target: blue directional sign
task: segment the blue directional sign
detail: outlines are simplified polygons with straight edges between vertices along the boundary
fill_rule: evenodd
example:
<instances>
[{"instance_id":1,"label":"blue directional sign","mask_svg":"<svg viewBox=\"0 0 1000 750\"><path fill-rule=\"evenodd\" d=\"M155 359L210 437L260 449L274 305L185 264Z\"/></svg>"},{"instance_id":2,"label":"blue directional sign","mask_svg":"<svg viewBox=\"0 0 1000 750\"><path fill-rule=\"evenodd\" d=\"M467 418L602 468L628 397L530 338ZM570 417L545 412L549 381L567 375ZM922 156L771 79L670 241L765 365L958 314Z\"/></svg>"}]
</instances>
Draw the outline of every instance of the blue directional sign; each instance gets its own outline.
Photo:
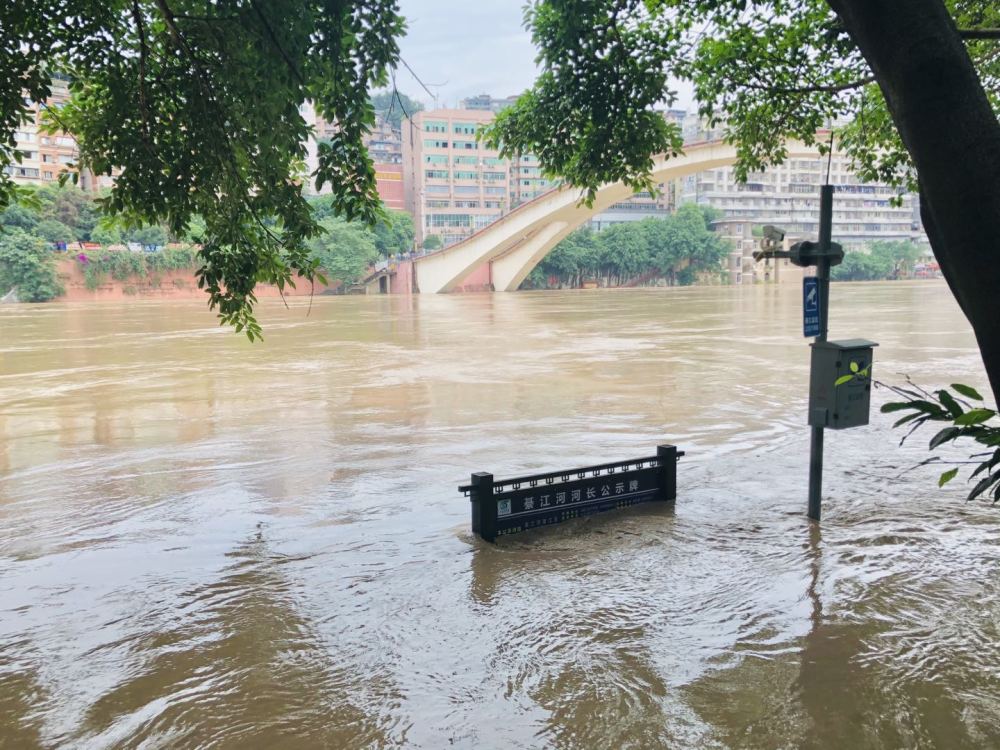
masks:
<instances>
[{"instance_id":1,"label":"blue directional sign","mask_svg":"<svg viewBox=\"0 0 1000 750\"><path fill-rule=\"evenodd\" d=\"M817 277L803 277L803 320L805 337L814 337L820 335L820 296L819 281Z\"/></svg>"}]
</instances>

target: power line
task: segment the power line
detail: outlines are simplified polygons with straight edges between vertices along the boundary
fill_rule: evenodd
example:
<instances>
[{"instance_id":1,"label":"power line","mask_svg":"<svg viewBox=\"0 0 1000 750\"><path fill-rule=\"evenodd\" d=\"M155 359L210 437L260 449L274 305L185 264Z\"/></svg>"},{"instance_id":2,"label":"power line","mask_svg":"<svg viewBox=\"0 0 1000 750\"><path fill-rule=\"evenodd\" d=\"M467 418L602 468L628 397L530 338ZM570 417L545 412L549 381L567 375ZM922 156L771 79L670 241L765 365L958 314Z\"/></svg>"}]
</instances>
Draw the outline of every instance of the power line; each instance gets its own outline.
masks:
<instances>
[{"instance_id":1,"label":"power line","mask_svg":"<svg viewBox=\"0 0 1000 750\"><path fill-rule=\"evenodd\" d=\"M438 98L429 88L402 57L399 57L400 61L418 83L434 101L436 107ZM444 84L430 84L439 86Z\"/></svg>"}]
</instances>

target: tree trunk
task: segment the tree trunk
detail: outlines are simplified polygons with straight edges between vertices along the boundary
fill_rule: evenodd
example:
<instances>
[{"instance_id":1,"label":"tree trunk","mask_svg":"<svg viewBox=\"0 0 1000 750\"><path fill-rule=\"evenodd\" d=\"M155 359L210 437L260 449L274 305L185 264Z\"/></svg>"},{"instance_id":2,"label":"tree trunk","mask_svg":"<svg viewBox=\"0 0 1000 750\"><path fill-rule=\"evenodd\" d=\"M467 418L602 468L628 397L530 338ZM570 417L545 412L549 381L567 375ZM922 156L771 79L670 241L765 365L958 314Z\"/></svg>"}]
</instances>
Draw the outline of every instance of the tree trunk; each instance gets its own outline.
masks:
<instances>
[{"instance_id":1,"label":"tree trunk","mask_svg":"<svg viewBox=\"0 0 1000 750\"><path fill-rule=\"evenodd\" d=\"M996 299L1000 289L1000 127L955 24L941 0L827 0L869 64L884 95L895 124L916 167L920 185L921 216L933 250L947 282L974 330L995 398L1000 404L1000 307Z\"/></svg>"}]
</instances>

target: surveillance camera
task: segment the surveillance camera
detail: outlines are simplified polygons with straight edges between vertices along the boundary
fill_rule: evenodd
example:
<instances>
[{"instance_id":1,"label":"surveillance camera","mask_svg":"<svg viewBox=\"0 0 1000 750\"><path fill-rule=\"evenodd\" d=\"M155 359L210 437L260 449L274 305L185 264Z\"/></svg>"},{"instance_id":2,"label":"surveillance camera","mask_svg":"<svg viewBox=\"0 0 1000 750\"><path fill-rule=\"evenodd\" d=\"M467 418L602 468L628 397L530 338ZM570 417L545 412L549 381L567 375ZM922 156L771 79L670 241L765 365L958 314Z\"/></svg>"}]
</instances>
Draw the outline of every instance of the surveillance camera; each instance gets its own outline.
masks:
<instances>
[{"instance_id":1,"label":"surveillance camera","mask_svg":"<svg viewBox=\"0 0 1000 750\"><path fill-rule=\"evenodd\" d=\"M763 228L763 235L765 239L771 243L779 243L783 241L786 232L782 229L773 225L765 225Z\"/></svg>"}]
</instances>

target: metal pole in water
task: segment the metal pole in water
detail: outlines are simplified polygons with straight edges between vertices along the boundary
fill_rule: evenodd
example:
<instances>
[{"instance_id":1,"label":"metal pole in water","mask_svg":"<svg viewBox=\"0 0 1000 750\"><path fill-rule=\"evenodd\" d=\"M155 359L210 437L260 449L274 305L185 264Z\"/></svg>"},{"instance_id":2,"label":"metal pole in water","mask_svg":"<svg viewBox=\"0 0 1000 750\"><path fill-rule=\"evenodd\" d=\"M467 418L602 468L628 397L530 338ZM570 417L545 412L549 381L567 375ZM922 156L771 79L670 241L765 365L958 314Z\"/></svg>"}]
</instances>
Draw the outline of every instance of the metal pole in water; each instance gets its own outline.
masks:
<instances>
[{"instance_id":1,"label":"metal pole in water","mask_svg":"<svg viewBox=\"0 0 1000 750\"><path fill-rule=\"evenodd\" d=\"M829 288L830 280L830 258L829 253L832 234L833 185L821 185L820 201L819 254L817 266L817 275L819 291L819 335L815 337L815 342L826 342L828 333ZM824 426L812 426L811 432L808 515L811 520L819 522L821 518L821 500L823 456Z\"/></svg>"}]
</instances>

